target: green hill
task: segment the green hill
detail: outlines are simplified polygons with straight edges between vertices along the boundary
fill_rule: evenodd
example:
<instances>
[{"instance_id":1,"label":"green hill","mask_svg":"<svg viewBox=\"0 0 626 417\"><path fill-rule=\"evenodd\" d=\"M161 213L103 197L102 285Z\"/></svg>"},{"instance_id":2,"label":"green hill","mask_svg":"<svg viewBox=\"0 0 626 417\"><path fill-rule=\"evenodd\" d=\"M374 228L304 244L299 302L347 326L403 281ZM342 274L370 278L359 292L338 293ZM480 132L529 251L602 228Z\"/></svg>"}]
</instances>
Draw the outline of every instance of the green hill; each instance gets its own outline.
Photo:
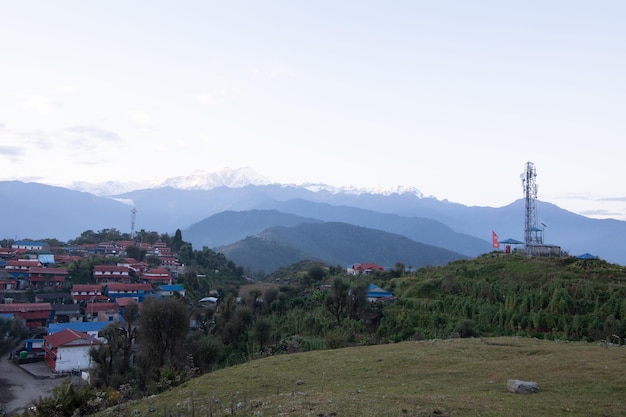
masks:
<instances>
[{"instance_id":1,"label":"green hill","mask_svg":"<svg viewBox=\"0 0 626 417\"><path fill-rule=\"evenodd\" d=\"M393 266L397 261L414 268L430 265L444 265L454 260L466 258L461 254L433 246L419 243L400 235L338 222L304 223L289 227L273 227L257 235L218 249L221 253L238 264L254 271L262 270L269 273L281 267L306 259L318 260L331 265L346 265L359 262L372 262L385 266Z\"/></svg>"},{"instance_id":2,"label":"green hill","mask_svg":"<svg viewBox=\"0 0 626 417\"><path fill-rule=\"evenodd\" d=\"M106 416L133 415L174 416L356 416L368 417L391 416L481 416L485 417L542 416L610 416L626 415L626 389L623 383L623 371L626 367L624 348L584 343L563 343L524 338L503 337L490 339L459 339L413 342L300 353L268 357L217 371L189 381L165 393L118 406L101 413ZM507 379L517 379L538 382L541 392L534 394L514 394L507 391Z\"/></svg>"},{"instance_id":3,"label":"green hill","mask_svg":"<svg viewBox=\"0 0 626 417\"><path fill-rule=\"evenodd\" d=\"M556 258L530 258L520 255L505 255L501 253L492 253L470 260L452 262L444 267L424 268L411 277L404 277L393 280L390 287L399 298L398 302L385 311L385 320L378 333L390 335L399 340L409 337L444 337L457 331L469 335L497 336L515 334L576 340L611 340L622 341L626 335L626 268L600 260L581 260L574 257Z\"/></svg>"}]
</instances>

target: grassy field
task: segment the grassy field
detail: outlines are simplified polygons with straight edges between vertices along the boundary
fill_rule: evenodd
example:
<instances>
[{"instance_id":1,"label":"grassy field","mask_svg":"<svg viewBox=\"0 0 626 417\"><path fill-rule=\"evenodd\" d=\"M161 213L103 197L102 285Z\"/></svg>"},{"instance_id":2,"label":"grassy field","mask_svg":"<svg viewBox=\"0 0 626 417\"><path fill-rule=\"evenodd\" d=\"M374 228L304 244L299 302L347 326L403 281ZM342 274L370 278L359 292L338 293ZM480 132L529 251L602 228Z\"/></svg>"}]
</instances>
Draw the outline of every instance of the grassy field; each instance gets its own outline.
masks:
<instances>
[{"instance_id":1,"label":"grassy field","mask_svg":"<svg viewBox=\"0 0 626 417\"><path fill-rule=\"evenodd\" d=\"M595 344L547 341L532 339L505 337L484 339L457 339L411 342L274 356L214 372L188 382L163 394L107 410L105 415L204 416L437 416L626 416L626 347ZM506 388L508 378L538 382L542 392L534 394L512 394Z\"/></svg>"}]
</instances>

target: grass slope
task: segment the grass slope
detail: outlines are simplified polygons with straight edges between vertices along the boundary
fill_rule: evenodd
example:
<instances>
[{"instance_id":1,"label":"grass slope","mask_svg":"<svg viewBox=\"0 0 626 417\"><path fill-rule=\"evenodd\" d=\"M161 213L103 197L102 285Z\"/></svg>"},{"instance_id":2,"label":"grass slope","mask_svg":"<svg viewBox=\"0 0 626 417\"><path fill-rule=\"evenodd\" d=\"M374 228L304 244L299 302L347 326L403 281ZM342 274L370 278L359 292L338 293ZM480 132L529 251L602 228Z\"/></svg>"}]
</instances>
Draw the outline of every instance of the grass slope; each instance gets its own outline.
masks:
<instances>
[{"instance_id":1,"label":"grass slope","mask_svg":"<svg viewBox=\"0 0 626 417\"><path fill-rule=\"evenodd\" d=\"M485 339L454 339L413 342L300 353L269 357L204 375L162 394L104 411L105 416L131 415L226 416L465 416L613 416L626 415L626 388L623 377L626 366L626 348L596 344L546 341L527 338L502 337ZM507 379L518 379L538 382L541 393L525 395L509 393L506 388Z\"/></svg>"}]
</instances>

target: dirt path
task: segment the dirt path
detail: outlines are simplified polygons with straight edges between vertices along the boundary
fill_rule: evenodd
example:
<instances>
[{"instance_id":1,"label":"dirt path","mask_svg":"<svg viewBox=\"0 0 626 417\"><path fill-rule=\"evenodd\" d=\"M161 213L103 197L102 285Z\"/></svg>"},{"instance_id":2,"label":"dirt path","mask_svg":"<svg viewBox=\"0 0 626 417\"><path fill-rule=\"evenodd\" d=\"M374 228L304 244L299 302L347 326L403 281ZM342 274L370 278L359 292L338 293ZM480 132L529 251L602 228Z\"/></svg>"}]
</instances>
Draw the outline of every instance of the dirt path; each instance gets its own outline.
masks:
<instances>
[{"instance_id":1,"label":"dirt path","mask_svg":"<svg viewBox=\"0 0 626 417\"><path fill-rule=\"evenodd\" d=\"M46 397L50 395L54 386L61 384L64 378L36 378L10 361L8 355L5 355L0 358L0 403L4 407L4 411L7 416L11 416L16 412L21 412L34 404L32 403L42 397Z\"/></svg>"}]
</instances>

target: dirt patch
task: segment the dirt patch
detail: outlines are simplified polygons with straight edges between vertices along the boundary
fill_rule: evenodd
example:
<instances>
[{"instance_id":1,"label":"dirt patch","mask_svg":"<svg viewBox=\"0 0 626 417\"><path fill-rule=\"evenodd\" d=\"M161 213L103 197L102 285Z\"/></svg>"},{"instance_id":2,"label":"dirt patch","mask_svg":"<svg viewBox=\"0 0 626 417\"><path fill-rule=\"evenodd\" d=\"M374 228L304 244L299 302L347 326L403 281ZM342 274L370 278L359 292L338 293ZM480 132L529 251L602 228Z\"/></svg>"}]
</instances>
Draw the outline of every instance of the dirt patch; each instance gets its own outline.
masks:
<instances>
[{"instance_id":1,"label":"dirt patch","mask_svg":"<svg viewBox=\"0 0 626 417\"><path fill-rule=\"evenodd\" d=\"M6 415L10 416L17 412L21 412L32 405L36 401L42 398L50 396L53 388L62 383L65 378L53 378L54 375L50 371L50 376L43 378L41 377L37 378L30 374L8 359L8 354L0 358L0 386L0 403Z\"/></svg>"}]
</instances>

